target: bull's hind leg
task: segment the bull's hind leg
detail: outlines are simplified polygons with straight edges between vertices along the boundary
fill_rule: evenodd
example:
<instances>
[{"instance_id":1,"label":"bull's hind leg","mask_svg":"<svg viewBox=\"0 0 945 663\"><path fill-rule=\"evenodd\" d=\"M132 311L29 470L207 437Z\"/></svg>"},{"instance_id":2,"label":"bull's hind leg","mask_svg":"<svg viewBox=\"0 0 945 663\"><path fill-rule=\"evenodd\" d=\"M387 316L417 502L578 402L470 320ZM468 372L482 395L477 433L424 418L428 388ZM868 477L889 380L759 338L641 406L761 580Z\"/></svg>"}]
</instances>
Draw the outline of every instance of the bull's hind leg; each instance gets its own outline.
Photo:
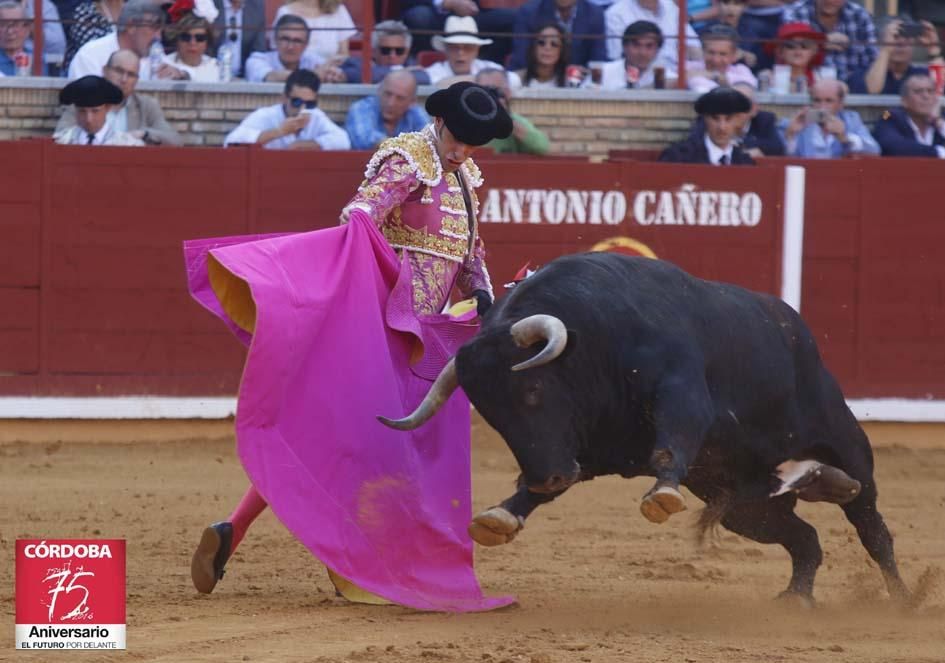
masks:
<instances>
[{"instance_id":1,"label":"bull's hind leg","mask_svg":"<svg viewBox=\"0 0 945 663\"><path fill-rule=\"evenodd\" d=\"M796 497L789 495L769 500L732 505L721 519L721 524L731 531L761 543L782 545L790 554L792 562L792 574L790 582L782 597L796 596L809 605L813 605L813 586L817 570L822 561L822 551L816 530L794 513Z\"/></svg>"},{"instance_id":2,"label":"bull's hind leg","mask_svg":"<svg viewBox=\"0 0 945 663\"><path fill-rule=\"evenodd\" d=\"M876 508L877 493L875 483L870 481L864 483L862 490L855 500L841 506L847 518L855 528L862 544L874 561L880 566L889 592L892 597L905 601L909 599L910 594L900 575L895 557L892 537L881 515Z\"/></svg>"}]
</instances>

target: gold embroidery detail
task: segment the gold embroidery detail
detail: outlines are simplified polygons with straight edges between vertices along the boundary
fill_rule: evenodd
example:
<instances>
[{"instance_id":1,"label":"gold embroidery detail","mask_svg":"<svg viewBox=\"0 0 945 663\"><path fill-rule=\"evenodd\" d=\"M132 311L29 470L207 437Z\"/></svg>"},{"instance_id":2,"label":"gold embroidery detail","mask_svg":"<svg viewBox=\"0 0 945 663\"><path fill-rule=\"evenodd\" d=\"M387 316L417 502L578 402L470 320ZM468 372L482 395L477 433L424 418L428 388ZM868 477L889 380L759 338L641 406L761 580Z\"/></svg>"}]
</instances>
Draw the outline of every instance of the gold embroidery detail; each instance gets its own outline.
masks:
<instances>
[{"instance_id":1,"label":"gold embroidery detail","mask_svg":"<svg viewBox=\"0 0 945 663\"><path fill-rule=\"evenodd\" d=\"M442 178L442 169L437 156L429 140L420 132L409 132L386 140L381 143L366 167L365 178L370 179L377 173L384 161L393 154L398 154L405 159L405 172L415 172L419 180L429 186L436 186Z\"/></svg>"},{"instance_id":2,"label":"gold embroidery detail","mask_svg":"<svg viewBox=\"0 0 945 663\"><path fill-rule=\"evenodd\" d=\"M442 257L455 262L462 262L466 256L468 240L468 231L463 227L463 235L455 238L447 236L430 234L425 228L416 229L408 226L403 223L401 207L397 207L392 212L389 223L385 224L382 229L384 236L394 248L404 248ZM455 227L456 219L451 219L452 223L448 227L444 218L443 229Z\"/></svg>"}]
</instances>

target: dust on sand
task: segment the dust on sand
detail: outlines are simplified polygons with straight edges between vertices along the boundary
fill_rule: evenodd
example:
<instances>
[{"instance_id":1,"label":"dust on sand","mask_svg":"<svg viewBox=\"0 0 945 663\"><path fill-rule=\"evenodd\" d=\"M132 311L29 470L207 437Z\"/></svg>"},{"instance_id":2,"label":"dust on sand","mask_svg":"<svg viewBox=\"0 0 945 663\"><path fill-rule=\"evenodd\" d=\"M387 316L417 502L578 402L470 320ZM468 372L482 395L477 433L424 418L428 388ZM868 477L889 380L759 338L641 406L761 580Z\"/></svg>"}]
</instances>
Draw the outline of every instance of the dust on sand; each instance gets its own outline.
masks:
<instances>
[{"instance_id":1,"label":"dust on sand","mask_svg":"<svg viewBox=\"0 0 945 663\"><path fill-rule=\"evenodd\" d=\"M190 554L207 522L225 517L244 491L246 481L234 453L230 422L0 422L0 607L10 630L0 660L34 661L79 658L84 662L115 660L189 662L223 661L334 662L346 661L523 663L604 662L821 662L929 663L945 661L945 457L940 427L873 426L881 509L896 538L898 559L908 585L921 591L918 608L906 612L887 598L880 575L837 506L803 503L798 512L818 528L825 556L816 587L819 608L810 611L772 600L787 584L791 564L780 547L756 544L724 531L709 547L698 548L693 534L697 500L690 496L691 510L660 526L646 522L637 509L650 480L601 479L573 487L563 498L536 511L519 537L508 546L477 550L477 571L487 593L517 595L519 605L491 613L466 615L425 614L401 608L351 605L336 597L323 570L268 512L260 519L228 565L228 574L210 597L196 594L189 580ZM13 651L13 563L15 538L126 537L128 544L128 652L75 655ZM477 419L474 425L474 495L477 510L496 503L511 493L517 467L496 434Z\"/></svg>"}]
</instances>

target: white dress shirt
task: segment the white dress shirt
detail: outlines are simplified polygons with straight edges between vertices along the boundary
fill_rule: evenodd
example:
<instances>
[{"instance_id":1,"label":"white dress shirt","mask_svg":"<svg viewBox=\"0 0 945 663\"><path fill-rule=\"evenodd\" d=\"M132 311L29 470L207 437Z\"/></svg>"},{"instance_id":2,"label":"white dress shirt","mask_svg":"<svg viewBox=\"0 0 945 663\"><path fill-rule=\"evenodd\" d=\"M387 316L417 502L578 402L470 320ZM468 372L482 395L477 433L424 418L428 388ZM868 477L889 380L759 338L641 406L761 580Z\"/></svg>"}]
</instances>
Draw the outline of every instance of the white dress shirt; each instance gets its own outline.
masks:
<instances>
[{"instance_id":1,"label":"white dress shirt","mask_svg":"<svg viewBox=\"0 0 945 663\"><path fill-rule=\"evenodd\" d=\"M187 64L180 60L178 53L172 53L164 56L163 62L169 65L188 73L191 81L202 82L220 82L219 66L216 60L204 54L200 65L195 67Z\"/></svg>"},{"instance_id":2,"label":"white dress shirt","mask_svg":"<svg viewBox=\"0 0 945 663\"><path fill-rule=\"evenodd\" d=\"M75 79L87 75L102 76L104 67L112 54L120 48L116 31L102 37L88 42L79 49L71 61L68 71L68 79ZM150 65L147 57L141 57L139 65L139 80L150 80Z\"/></svg>"},{"instance_id":3,"label":"white dress shirt","mask_svg":"<svg viewBox=\"0 0 945 663\"><path fill-rule=\"evenodd\" d=\"M722 165L718 162L725 155L728 166L732 164L732 158L733 144L729 144L725 149L718 147L710 138L707 132L704 136L704 143L707 149L710 163L713 165Z\"/></svg>"},{"instance_id":4,"label":"white dress shirt","mask_svg":"<svg viewBox=\"0 0 945 663\"><path fill-rule=\"evenodd\" d=\"M319 108L311 110L311 117L308 125L296 134L281 137L267 143L263 146L268 149L285 149L298 140L316 141L323 150L351 150L349 137L345 130L333 123L329 117ZM287 119L282 103L258 109L245 118L240 124L226 136L224 146L255 143L263 132L278 128Z\"/></svg>"},{"instance_id":5,"label":"white dress shirt","mask_svg":"<svg viewBox=\"0 0 945 663\"><path fill-rule=\"evenodd\" d=\"M248 82L262 82L269 73L286 69L279 58L278 51L257 52L250 53L246 62L245 71L245 77ZM299 67L303 69L312 69L324 63L324 60L305 51L302 56Z\"/></svg>"},{"instance_id":6,"label":"white dress shirt","mask_svg":"<svg viewBox=\"0 0 945 663\"><path fill-rule=\"evenodd\" d=\"M124 146L145 146L144 142L125 132L116 130L111 116L94 136L93 140L89 143L89 135L87 131L76 125L64 129L54 135L54 140L57 144L78 145L101 145Z\"/></svg>"},{"instance_id":7,"label":"white dress shirt","mask_svg":"<svg viewBox=\"0 0 945 663\"><path fill-rule=\"evenodd\" d=\"M465 76L475 77L481 71L485 69L496 69L505 72L507 75L509 87L514 90L522 87L521 79L517 73L510 71L506 71L497 63L490 61L482 60L477 58L472 62L470 73ZM457 76L453 71L448 61L444 60L433 64L425 68L432 84L436 85L441 80L452 77Z\"/></svg>"},{"instance_id":8,"label":"white dress shirt","mask_svg":"<svg viewBox=\"0 0 945 663\"><path fill-rule=\"evenodd\" d=\"M678 68L678 43L675 37L678 31L679 13L677 5L671 0L659 0L659 6L656 13L640 6L637 0L618 0L605 11L605 24L606 32L611 37L607 39L607 53L610 60L622 58L622 37L627 27L636 21L645 20L656 24L660 29L664 37L664 43L659 53L659 58L674 68ZM699 48L698 36L692 26L687 24L686 29L687 45Z\"/></svg>"},{"instance_id":9,"label":"white dress shirt","mask_svg":"<svg viewBox=\"0 0 945 663\"><path fill-rule=\"evenodd\" d=\"M925 131L920 131L918 127L911 118L907 117L907 120L918 142L923 145L929 146L933 146L934 142L934 136L937 129L932 125L928 125ZM935 147L939 159L940 158L945 159L945 147L939 145ZM945 133L939 133L945 138Z\"/></svg>"}]
</instances>

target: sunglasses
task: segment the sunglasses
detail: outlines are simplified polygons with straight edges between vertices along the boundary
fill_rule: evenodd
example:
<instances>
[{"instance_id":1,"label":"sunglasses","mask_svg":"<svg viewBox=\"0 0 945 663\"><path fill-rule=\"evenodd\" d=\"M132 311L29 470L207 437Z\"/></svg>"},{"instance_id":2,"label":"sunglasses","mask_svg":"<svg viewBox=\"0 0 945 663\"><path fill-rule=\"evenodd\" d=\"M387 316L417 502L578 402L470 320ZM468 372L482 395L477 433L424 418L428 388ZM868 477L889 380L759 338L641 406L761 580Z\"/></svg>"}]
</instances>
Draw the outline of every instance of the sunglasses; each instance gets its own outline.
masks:
<instances>
[{"instance_id":1,"label":"sunglasses","mask_svg":"<svg viewBox=\"0 0 945 663\"><path fill-rule=\"evenodd\" d=\"M551 38L541 38L536 40L537 46L542 47L546 47L561 48L562 44L560 40L555 39Z\"/></svg>"},{"instance_id":2,"label":"sunglasses","mask_svg":"<svg viewBox=\"0 0 945 663\"><path fill-rule=\"evenodd\" d=\"M404 55L407 51L406 47L398 47L380 46L379 49L381 55L387 56L393 54L400 56Z\"/></svg>"},{"instance_id":3,"label":"sunglasses","mask_svg":"<svg viewBox=\"0 0 945 663\"><path fill-rule=\"evenodd\" d=\"M316 108L318 103L317 100L304 100L300 98L296 97L291 97L289 101L292 107L296 108L300 108L303 106L307 109L311 110Z\"/></svg>"},{"instance_id":4,"label":"sunglasses","mask_svg":"<svg viewBox=\"0 0 945 663\"><path fill-rule=\"evenodd\" d=\"M207 42L208 38L208 34L206 33L190 34L192 33L183 33L178 36L179 40L186 43L190 43L191 41L195 41L198 43L202 43Z\"/></svg>"}]
</instances>

